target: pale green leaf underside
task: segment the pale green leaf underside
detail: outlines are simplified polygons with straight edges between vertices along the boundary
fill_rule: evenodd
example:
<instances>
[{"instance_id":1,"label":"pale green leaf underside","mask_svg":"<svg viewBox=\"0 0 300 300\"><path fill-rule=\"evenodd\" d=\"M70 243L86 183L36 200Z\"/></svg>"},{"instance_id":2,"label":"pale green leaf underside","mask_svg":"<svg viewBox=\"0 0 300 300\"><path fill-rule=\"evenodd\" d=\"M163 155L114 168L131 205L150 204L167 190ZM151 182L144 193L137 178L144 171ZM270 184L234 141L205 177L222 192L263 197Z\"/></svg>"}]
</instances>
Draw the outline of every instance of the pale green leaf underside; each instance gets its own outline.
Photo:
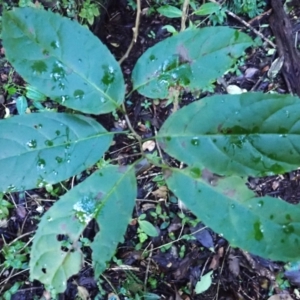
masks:
<instances>
[{"instance_id":1,"label":"pale green leaf underside","mask_svg":"<svg viewBox=\"0 0 300 300\"><path fill-rule=\"evenodd\" d=\"M97 114L110 112L116 109L123 101L125 89L123 76L119 65L107 48L87 29L75 22L48 11L31 8L19 8L5 13L3 17L3 28L2 35L6 56L22 77L38 90L52 99L70 108L87 113Z\"/></svg>"},{"instance_id":2,"label":"pale green leaf underside","mask_svg":"<svg viewBox=\"0 0 300 300\"><path fill-rule=\"evenodd\" d=\"M83 261L83 255L80 249L80 245L79 238L90 220L94 217L99 223L100 231L96 236L92 244L94 265L96 265L95 274L99 275L100 266L105 266L105 264L113 255L118 242L122 239L131 216L135 201L136 185L135 177L131 167L118 167L109 165L96 172L63 196L45 214L40 223L33 242L31 253L30 268L31 280L37 279L46 285L54 288L57 293L65 292L67 279L80 271Z\"/></svg>"},{"instance_id":3,"label":"pale green leaf underside","mask_svg":"<svg viewBox=\"0 0 300 300\"><path fill-rule=\"evenodd\" d=\"M130 221L135 203L137 188L136 178L133 166L125 167L121 166L119 167L112 167L102 174L102 182L105 188L103 194L102 201L106 203L96 217L96 220L99 225L100 230L95 237L91 247L93 251L92 257L95 277L97 277L107 268L106 263L111 259L115 252L118 243L123 241L123 237Z\"/></svg>"},{"instance_id":4,"label":"pale green leaf underside","mask_svg":"<svg viewBox=\"0 0 300 300\"><path fill-rule=\"evenodd\" d=\"M192 90L199 90L207 87L219 77L223 75L243 52L247 48L252 45L252 41L250 37L245 34L227 27L208 27L200 29L190 29L176 35L168 38L147 50L139 59L136 64L132 73L132 78L135 89L144 96L151 98L167 98L170 87L178 85Z\"/></svg>"},{"instance_id":5,"label":"pale green leaf underside","mask_svg":"<svg viewBox=\"0 0 300 300\"><path fill-rule=\"evenodd\" d=\"M113 135L105 130L99 123L92 119L84 116L61 113L44 112L40 113L17 116L4 120L0 120L0 169L3 170L0 180L0 192L24 190L41 187L59 182L79 173L86 169L98 161L111 144Z\"/></svg>"},{"instance_id":6,"label":"pale green leaf underside","mask_svg":"<svg viewBox=\"0 0 300 300\"><path fill-rule=\"evenodd\" d=\"M208 168L215 173L225 175L235 174L256 176L276 174L290 171L299 167L300 145L300 103L299 98L283 95L266 95L259 93L236 95L218 95L205 98L188 105L169 117L160 130L158 135L161 146L165 151L177 159L190 165L199 164Z\"/></svg>"},{"instance_id":7,"label":"pale green leaf underside","mask_svg":"<svg viewBox=\"0 0 300 300\"><path fill-rule=\"evenodd\" d=\"M216 232L223 235L230 242L232 246L237 246L257 255L274 260L285 261L295 261L299 260L300 234L300 210L299 205L292 205L281 200L270 197L256 198L254 193L247 188L244 180L239 177L232 176L232 177L213 179L213 186L208 183L211 179L208 171L206 169L202 174L202 178L194 178L195 174L195 169L190 170L188 169L183 170L173 169L167 172L167 183L169 187L203 223L211 228Z\"/></svg>"}]
</instances>

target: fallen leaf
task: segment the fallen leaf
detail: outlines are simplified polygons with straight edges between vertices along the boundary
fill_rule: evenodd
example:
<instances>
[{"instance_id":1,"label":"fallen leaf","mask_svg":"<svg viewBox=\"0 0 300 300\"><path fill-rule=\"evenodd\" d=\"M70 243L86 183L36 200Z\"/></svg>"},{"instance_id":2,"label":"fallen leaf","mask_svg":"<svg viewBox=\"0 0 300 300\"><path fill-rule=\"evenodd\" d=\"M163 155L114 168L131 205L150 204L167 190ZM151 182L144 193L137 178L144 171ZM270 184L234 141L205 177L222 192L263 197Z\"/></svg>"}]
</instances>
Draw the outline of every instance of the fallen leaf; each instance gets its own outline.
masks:
<instances>
[{"instance_id":1,"label":"fallen leaf","mask_svg":"<svg viewBox=\"0 0 300 300\"><path fill-rule=\"evenodd\" d=\"M214 245L212 237L208 229L207 229L203 227L205 226L200 223L199 222L196 226L191 228L191 232L196 239L205 247L209 249L214 249Z\"/></svg>"},{"instance_id":2,"label":"fallen leaf","mask_svg":"<svg viewBox=\"0 0 300 300\"><path fill-rule=\"evenodd\" d=\"M259 70L256 68L250 67L252 68L247 68L245 72L245 78L250 79L255 76L255 75Z\"/></svg>"},{"instance_id":3,"label":"fallen leaf","mask_svg":"<svg viewBox=\"0 0 300 300\"><path fill-rule=\"evenodd\" d=\"M145 142L144 142L142 146L143 151L148 150L150 152L151 152L155 149L156 145L154 141L153 140L149 140Z\"/></svg>"},{"instance_id":4,"label":"fallen leaf","mask_svg":"<svg viewBox=\"0 0 300 300\"><path fill-rule=\"evenodd\" d=\"M163 198L161 199L166 199L168 194L168 188L165 186L161 186L156 190L151 193L155 196L155 197L160 199Z\"/></svg>"},{"instance_id":5,"label":"fallen leaf","mask_svg":"<svg viewBox=\"0 0 300 300\"><path fill-rule=\"evenodd\" d=\"M88 291L85 287L81 286L78 285L77 288L77 295L80 299L85 300L91 299L90 298L90 296Z\"/></svg>"},{"instance_id":6,"label":"fallen leaf","mask_svg":"<svg viewBox=\"0 0 300 300\"><path fill-rule=\"evenodd\" d=\"M222 258L224 254L224 247L220 247L217 252L213 257L211 262L209 266L209 269L215 270L218 269L220 261L220 258Z\"/></svg>"},{"instance_id":7,"label":"fallen leaf","mask_svg":"<svg viewBox=\"0 0 300 300\"><path fill-rule=\"evenodd\" d=\"M239 87L235 85L228 85L226 89L227 93L230 94L241 94L247 92L247 90L243 89L242 89Z\"/></svg>"},{"instance_id":8,"label":"fallen leaf","mask_svg":"<svg viewBox=\"0 0 300 300\"><path fill-rule=\"evenodd\" d=\"M229 269L231 272L235 277L239 276L240 272L240 260L237 256L232 253L230 253L228 257L228 263Z\"/></svg>"},{"instance_id":9,"label":"fallen leaf","mask_svg":"<svg viewBox=\"0 0 300 300\"><path fill-rule=\"evenodd\" d=\"M212 279L211 276L213 272L214 271L211 271L209 272L200 278L200 279L197 283L195 287L195 292L196 294L200 294L208 290L212 283Z\"/></svg>"}]
</instances>

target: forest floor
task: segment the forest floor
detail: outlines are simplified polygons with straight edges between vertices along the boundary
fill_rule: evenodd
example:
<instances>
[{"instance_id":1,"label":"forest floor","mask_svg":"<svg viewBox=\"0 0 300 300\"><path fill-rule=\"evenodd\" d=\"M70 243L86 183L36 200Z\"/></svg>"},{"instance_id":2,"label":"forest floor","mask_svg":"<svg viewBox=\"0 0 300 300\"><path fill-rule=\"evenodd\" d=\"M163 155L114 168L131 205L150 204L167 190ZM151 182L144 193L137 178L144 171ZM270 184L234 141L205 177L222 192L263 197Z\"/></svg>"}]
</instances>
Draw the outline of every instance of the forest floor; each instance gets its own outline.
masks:
<instances>
[{"instance_id":1,"label":"forest floor","mask_svg":"<svg viewBox=\"0 0 300 300\"><path fill-rule=\"evenodd\" d=\"M68 282L66 292L58 299L158 299L179 300L196 299L217 300L300 299L300 273L298 269L286 272L291 266L261 258L229 245L227 241L197 220L193 214L180 205L177 199L168 192L160 169L145 162L137 174L138 184L138 193L135 209L123 243L118 246L117 253L100 279L94 279L90 261L90 250L85 250L86 262L78 275L72 277ZM3 197L13 204L6 222L0 223L0 249L7 245L14 245L16 256L12 255L11 260L21 261L21 268L12 268L3 253L0 254L0 299L50 299L50 295L38 281L31 282L29 278L28 262L29 256L24 247L29 246L42 211L47 211L58 197L43 188L29 191L9 194ZM282 69L271 79L269 71L280 50L277 42L280 36L276 40L269 21L276 12L275 0L258 15L252 19L244 15L228 14L223 24L246 32L255 39L259 36L251 29L255 28L265 39L258 46L251 48L232 70L216 83L213 91L201 93L200 98L216 93L227 93L227 85L234 85L248 91L255 91L297 94L294 79ZM121 65L129 91L130 89L130 75L137 60L148 48L171 35L163 26L172 25L178 32L181 26L180 19L167 18L154 11L149 15L149 10L155 6L155 1L142 1L142 11L138 36L129 56ZM123 56L132 40L132 31L136 18L136 12L125 0L109 7L100 25L92 28L95 34L103 41L118 60ZM145 138L154 136L173 109L173 103L166 105L166 101L152 101L134 92L126 102L128 116L135 130ZM253 189L259 196L270 195L295 204L300 201L300 172L296 170L287 174L258 178L249 178L249 188ZM8 90L14 86L21 86L25 83L5 59L3 47L1 48L0 73L0 118L17 113L15 101L18 94ZM106 155L107 159L115 160L122 164L130 164L133 160L137 145L129 136L117 135L114 144ZM110 114L96 117L108 131L116 131L123 128L125 121L122 115L116 117ZM142 214L158 229L159 237L152 238L140 232L136 219ZM290 7L287 17L291 24L292 29L288 36L298 45L297 35L299 28L297 21L300 17L300 8ZM201 276L211 272L212 281L205 293L195 294L195 287ZM84 233L84 237L92 239L95 234L95 224L91 223ZM204 21L201 26L210 26L209 19L190 15L190 22ZM195 99L187 92L178 106L184 106ZM74 183L70 180L63 182L67 189ZM223 213L216 210L216 215Z\"/></svg>"}]
</instances>

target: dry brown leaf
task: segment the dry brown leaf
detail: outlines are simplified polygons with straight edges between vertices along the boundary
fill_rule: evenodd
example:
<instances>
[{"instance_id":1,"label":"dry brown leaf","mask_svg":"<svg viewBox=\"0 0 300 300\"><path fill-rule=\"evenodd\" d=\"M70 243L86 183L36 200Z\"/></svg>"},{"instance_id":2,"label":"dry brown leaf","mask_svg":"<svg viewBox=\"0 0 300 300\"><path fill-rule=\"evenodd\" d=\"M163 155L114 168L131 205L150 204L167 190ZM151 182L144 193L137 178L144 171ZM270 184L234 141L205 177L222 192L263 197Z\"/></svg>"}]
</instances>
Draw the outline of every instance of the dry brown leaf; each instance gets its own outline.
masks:
<instances>
[{"instance_id":1,"label":"dry brown leaf","mask_svg":"<svg viewBox=\"0 0 300 300\"><path fill-rule=\"evenodd\" d=\"M220 261L220 258L222 258L224 254L224 247L220 247L218 250L218 251L213 257L211 262L209 266L209 269L214 270L218 269Z\"/></svg>"},{"instance_id":2,"label":"dry brown leaf","mask_svg":"<svg viewBox=\"0 0 300 300\"><path fill-rule=\"evenodd\" d=\"M90 299L90 296L88 291L85 287L81 286L78 285L77 288L77 296L81 298L79 299L86 300Z\"/></svg>"},{"instance_id":3,"label":"dry brown leaf","mask_svg":"<svg viewBox=\"0 0 300 300\"><path fill-rule=\"evenodd\" d=\"M279 182L278 181L274 181L272 184L272 189L275 190L278 188L279 184Z\"/></svg>"},{"instance_id":4,"label":"dry brown leaf","mask_svg":"<svg viewBox=\"0 0 300 300\"><path fill-rule=\"evenodd\" d=\"M243 89L242 89L236 85L228 85L226 89L227 93L230 94L241 94L247 92L247 90Z\"/></svg>"},{"instance_id":5,"label":"dry brown leaf","mask_svg":"<svg viewBox=\"0 0 300 300\"><path fill-rule=\"evenodd\" d=\"M6 228L8 225L8 220L7 219L3 219L1 220L0 221L0 228Z\"/></svg>"},{"instance_id":6,"label":"dry brown leaf","mask_svg":"<svg viewBox=\"0 0 300 300\"><path fill-rule=\"evenodd\" d=\"M162 199L160 198L166 199L168 194L168 188L165 186L161 186L156 190L151 193L157 198Z\"/></svg>"},{"instance_id":7,"label":"dry brown leaf","mask_svg":"<svg viewBox=\"0 0 300 300\"><path fill-rule=\"evenodd\" d=\"M26 208L24 206L20 205L18 206L17 206L16 210L17 216L21 219L25 219L25 218L27 214Z\"/></svg>"},{"instance_id":8,"label":"dry brown leaf","mask_svg":"<svg viewBox=\"0 0 300 300\"><path fill-rule=\"evenodd\" d=\"M149 140L145 142L144 142L142 146L143 151L147 150L151 152L155 149L156 145L154 141L153 140Z\"/></svg>"},{"instance_id":9,"label":"dry brown leaf","mask_svg":"<svg viewBox=\"0 0 300 300\"><path fill-rule=\"evenodd\" d=\"M240 261L238 257L231 253L230 253L228 257L228 261L229 269L231 272L235 277L239 276L240 272Z\"/></svg>"},{"instance_id":10,"label":"dry brown leaf","mask_svg":"<svg viewBox=\"0 0 300 300\"><path fill-rule=\"evenodd\" d=\"M254 78L254 76L259 70L256 68L250 67L252 68L247 68L244 75L246 77L244 78L251 79L253 76Z\"/></svg>"}]
</instances>

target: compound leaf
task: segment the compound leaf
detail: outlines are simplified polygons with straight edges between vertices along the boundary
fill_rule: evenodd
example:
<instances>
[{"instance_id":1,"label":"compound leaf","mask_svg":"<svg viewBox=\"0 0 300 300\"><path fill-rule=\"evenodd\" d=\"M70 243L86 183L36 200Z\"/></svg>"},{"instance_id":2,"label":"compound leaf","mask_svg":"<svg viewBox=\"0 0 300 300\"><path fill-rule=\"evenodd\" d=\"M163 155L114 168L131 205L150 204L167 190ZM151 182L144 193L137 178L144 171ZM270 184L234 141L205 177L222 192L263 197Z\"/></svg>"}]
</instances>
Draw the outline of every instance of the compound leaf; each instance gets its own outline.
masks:
<instances>
[{"instance_id":1,"label":"compound leaf","mask_svg":"<svg viewBox=\"0 0 300 300\"><path fill-rule=\"evenodd\" d=\"M103 188L98 195L101 199L101 206L96 216L96 220L100 228L100 230L91 245L93 252L92 256L95 275L97 278L106 268L106 264L114 254L118 243L123 241L123 237L131 218L135 202L137 187L135 174L133 166L125 167L126 166L112 167L98 175L102 176Z\"/></svg>"},{"instance_id":2,"label":"compound leaf","mask_svg":"<svg viewBox=\"0 0 300 300\"><path fill-rule=\"evenodd\" d=\"M23 78L38 90L54 100L70 108L87 113L96 114L111 112L117 108L123 101L125 89L123 76L119 65L107 48L87 29L77 23L52 12L27 7L15 9L4 13L3 18L3 28L2 35L6 56Z\"/></svg>"},{"instance_id":3,"label":"compound leaf","mask_svg":"<svg viewBox=\"0 0 300 300\"><path fill-rule=\"evenodd\" d=\"M295 261L299 260L300 233L300 209L299 205L293 205L278 199L269 197L256 198L255 194L246 187L245 180L236 176L226 177L216 177L206 169L201 172L200 168L194 166L184 170L174 169L166 171L167 183L169 187L202 222L211 228L216 232L223 235L230 242L232 246L237 246L257 255L274 260L285 261Z\"/></svg>"},{"instance_id":4,"label":"compound leaf","mask_svg":"<svg viewBox=\"0 0 300 300\"><path fill-rule=\"evenodd\" d=\"M37 279L50 288L54 289L56 293L62 293L66 288L67 279L80 271L84 258L81 249L80 237L90 220L94 218L100 223L100 231L92 244L93 252L94 265L96 265L96 276L100 275L98 265L105 265L106 261L110 260L118 243L124 234L132 213L135 201L136 183L134 173L131 167L118 167L109 165L97 171L84 181L75 187L63 196L48 210L42 218L35 236L32 247L30 265L31 280Z\"/></svg>"},{"instance_id":5,"label":"compound leaf","mask_svg":"<svg viewBox=\"0 0 300 300\"><path fill-rule=\"evenodd\" d=\"M0 169L5 170L0 177L0 192L15 191L43 187L47 184L53 184L66 179L83 171L98 161L111 144L112 138L112 134L106 131L99 123L92 119L87 117L73 114L48 112L39 113L17 116L4 120L0 120Z\"/></svg>"},{"instance_id":6,"label":"compound leaf","mask_svg":"<svg viewBox=\"0 0 300 300\"><path fill-rule=\"evenodd\" d=\"M227 27L208 27L200 29L189 29L174 36L168 38L149 49L140 57L133 70L132 77L134 88L143 95L150 98L167 98L170 88L178 86L186 88L192 91L202 89L208 87L211 83L224 74L243 52L246 48L252 45L252 41L250 37L245 34Z\"/></svg>"},{"instance_id":7,"label":"compound leaf","mask_svg":"<svg viewBox=\"0 0 300 300\"><path fill-rule=\"evenodd\" d=\"M299 168L300 142L300 123L299 119L300 109L300 102L298 98L287 95L280 95L256 93L237 95L218 95L205 98L188 105L169 117L162 127L158 135L162 148L177 159L190 165L198 163L215 173L223 175L237 174L242 175L261 176L282 173Z\"/></svg>"}]
</instances>

